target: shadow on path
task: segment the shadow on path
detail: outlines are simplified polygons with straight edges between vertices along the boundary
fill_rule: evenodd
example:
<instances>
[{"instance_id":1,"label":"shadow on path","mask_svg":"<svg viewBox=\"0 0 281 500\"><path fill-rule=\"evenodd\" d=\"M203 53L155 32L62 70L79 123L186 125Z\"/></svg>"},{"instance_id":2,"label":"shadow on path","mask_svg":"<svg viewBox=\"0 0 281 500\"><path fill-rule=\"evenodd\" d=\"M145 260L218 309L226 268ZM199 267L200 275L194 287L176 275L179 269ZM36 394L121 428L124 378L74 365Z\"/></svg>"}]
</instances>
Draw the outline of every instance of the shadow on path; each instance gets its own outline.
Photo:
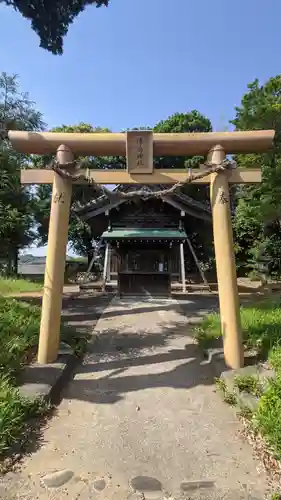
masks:
<instances>
[{"instance_id":1,"label":"shadow on path","mask_svg":"<svg viewBox=\"0 0 281 500\"><path fill-rule=\"evenodd\" d=\"M153 302L144 307L142 306L132 310L151 313L160 310L164 312L174 309L179 315L179 321L165 323L159 316L152 330L136 328L136 331L126 328L126 320L123 330L121 324L115 328L105 329L99 334L89 353L85 363L77 370L76 375L71 385L65 393L63 397L87 401L96 404L113 404L124 398L126 393L148 389L164 388L187 389L200 385L213 385L214 375L218 375L218 370L224 370L225 366L220 359L220 351L209 360L204 359L202 352L193 341L191 327L188 316L190 316L190 322L198 322L202 317L202 311L216 309L216 300L211 300L204 300L199 303L186 301L180 304L175 301L171 304L159 301L154 307ZM123 306L120 312L131 316L131 310L125 308L134 302L120 301L117 306ZM102 317L104 319L114 315L115 309L105 311ZM138 368L138 373L132 373L132 368ZM216 374L213 368L216 363Z\"/></svg>"}]
</instances>

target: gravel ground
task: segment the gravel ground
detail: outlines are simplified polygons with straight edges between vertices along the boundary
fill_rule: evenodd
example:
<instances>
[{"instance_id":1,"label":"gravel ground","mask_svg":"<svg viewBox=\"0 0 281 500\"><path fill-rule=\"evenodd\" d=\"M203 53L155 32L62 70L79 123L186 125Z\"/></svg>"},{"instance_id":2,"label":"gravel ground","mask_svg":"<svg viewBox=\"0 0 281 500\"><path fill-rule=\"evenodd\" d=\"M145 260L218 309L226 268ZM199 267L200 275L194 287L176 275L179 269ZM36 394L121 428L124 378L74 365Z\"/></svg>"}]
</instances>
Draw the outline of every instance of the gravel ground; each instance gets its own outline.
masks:
<instances>
[{"instance_id":1,"label":"gravel ground","mask_svg":"<svg viewBox=\"0 0 281 500\"><path fill-rule=\"evenodd\" d=\"M214 390L212 365L202 358L191 335L190 324L199 320L206 311L217 307L216 299L190 296L189 300L113 299L97 322L90 351L71 382L65 390L63 399L54 418L47 424L40 449L24 459L21 469L4 477L0 497L6 499L73 499L130 500L160 499L179 500L184 499L265 500L267 492L267 478L259 463L254 460L251 447L239 437L239 425L231 408L224 404ZM89 298L88 304L81 300L81 309L76 305L67 313L73 322L85 321L88 329L94 307Z\"/></svg>"}]
</instances>

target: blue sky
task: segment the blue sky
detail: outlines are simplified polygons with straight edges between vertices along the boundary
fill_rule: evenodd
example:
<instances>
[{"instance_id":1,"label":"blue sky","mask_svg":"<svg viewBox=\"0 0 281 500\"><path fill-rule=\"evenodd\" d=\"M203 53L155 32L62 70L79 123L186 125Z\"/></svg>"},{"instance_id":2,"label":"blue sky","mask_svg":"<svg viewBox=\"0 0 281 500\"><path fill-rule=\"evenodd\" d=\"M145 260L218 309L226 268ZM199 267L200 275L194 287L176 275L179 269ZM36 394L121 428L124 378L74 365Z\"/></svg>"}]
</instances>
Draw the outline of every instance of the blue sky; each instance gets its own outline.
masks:
<instances>
[{"instance_id":1,"label":"blue sky","mask_svg":"<svg viewBox=\"0 0 281 500\"><path fill-rule=\"evenodd\" d=\"M117 131L129 127L147 125L151 126L175 112L185 112L196 108L211 119L215 130L224 130L234 115L234 107L239 104L248 83L257 77L262 81L281 72L281 32L280 28L281 0L237 0L230 2L223 0L111 0L108 8L88 7L71 26L64 45L64 55L54 56L39 48L38 38L32 31L28 22L10 8L0 6L1 45L0 52L0 71L19 74L22 90L29 92L50 127L63 124L74 124L82 121Z\"/></svg>"}]
</instances>

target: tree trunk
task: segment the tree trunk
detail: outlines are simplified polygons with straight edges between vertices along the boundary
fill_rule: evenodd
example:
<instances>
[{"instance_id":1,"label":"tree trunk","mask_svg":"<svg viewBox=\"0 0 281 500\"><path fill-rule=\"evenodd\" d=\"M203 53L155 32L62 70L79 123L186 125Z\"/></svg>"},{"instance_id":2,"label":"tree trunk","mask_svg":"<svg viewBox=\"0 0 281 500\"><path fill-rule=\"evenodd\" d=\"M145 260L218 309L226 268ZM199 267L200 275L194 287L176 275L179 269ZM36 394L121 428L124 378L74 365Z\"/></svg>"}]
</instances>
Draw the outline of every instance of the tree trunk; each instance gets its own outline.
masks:
<instances>
[{"instance_id":1,"label":"tree trunk","mask_svg":"<svg viewBox=\"0 0 281 500\"><path fill-rule=\"evenodd\" d=\"M93 254L92 249L91 247L91 249L87 249L87 254L88 264L88 268L90 264L92 259Z\"/></svg>"},{"instance_id":2,"label":"tree trunk","mask_svg":"<svg viewBox=\"0 0 281 500\"><path fill-rule=\"evenodd\" d=\"M18 274L18 258L19 254L18 252L18 248L16 245L13 250L13 273L16 277Z\"/></svg>"},{"instance_id":3,"label":"tree trunk","mask_svg":"<svg viewBox=\"0 0 281 500\"><path fill-rule=\"evenodd\" d=\"M7 261L7 276L17 276L18 274L18 248L15 244L15 246L10 246Z\"/></svg>"},{"instance_id":4,"label":"tree trunk","mask_svg":"<svg viewBox=\"0 0 281 500\"><path fill-rule=\"evenodd\" d=\"M7 260L7 268L6 273L9 278L12 274L12 254L9 252Z\"/></svg>"}]
</instances>

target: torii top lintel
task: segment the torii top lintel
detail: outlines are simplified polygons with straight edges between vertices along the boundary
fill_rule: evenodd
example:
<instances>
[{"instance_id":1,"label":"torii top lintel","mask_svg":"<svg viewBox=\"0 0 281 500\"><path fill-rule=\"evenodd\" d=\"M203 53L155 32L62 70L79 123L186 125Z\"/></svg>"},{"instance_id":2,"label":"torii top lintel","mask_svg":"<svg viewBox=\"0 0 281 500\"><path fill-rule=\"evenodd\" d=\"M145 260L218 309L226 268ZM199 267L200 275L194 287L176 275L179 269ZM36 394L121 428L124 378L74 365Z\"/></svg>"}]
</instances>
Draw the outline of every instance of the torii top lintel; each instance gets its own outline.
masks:
<instances>
[{"instance_id":1,"label":"torii top lintel","mask_svg":"<svg viewBox=\"0 0 281 500\"><path fill-rule=\"evenodd\" d=\"M272 148L275 134L275 130L259 130L255 131L216 132L202 133L153 133L153 156L178 156L201 155L207 154L210 149L216 145L221 145L226 154L264 152ZM69 147L74 154L100 156L115 155L126 156L126 133L73 133L51 132L13 131L9 131L8 136L13 148L19 152L24 153L44 155L48 154L55 153L58 147L63 144Z\"/></svg>"}]
</instances>

